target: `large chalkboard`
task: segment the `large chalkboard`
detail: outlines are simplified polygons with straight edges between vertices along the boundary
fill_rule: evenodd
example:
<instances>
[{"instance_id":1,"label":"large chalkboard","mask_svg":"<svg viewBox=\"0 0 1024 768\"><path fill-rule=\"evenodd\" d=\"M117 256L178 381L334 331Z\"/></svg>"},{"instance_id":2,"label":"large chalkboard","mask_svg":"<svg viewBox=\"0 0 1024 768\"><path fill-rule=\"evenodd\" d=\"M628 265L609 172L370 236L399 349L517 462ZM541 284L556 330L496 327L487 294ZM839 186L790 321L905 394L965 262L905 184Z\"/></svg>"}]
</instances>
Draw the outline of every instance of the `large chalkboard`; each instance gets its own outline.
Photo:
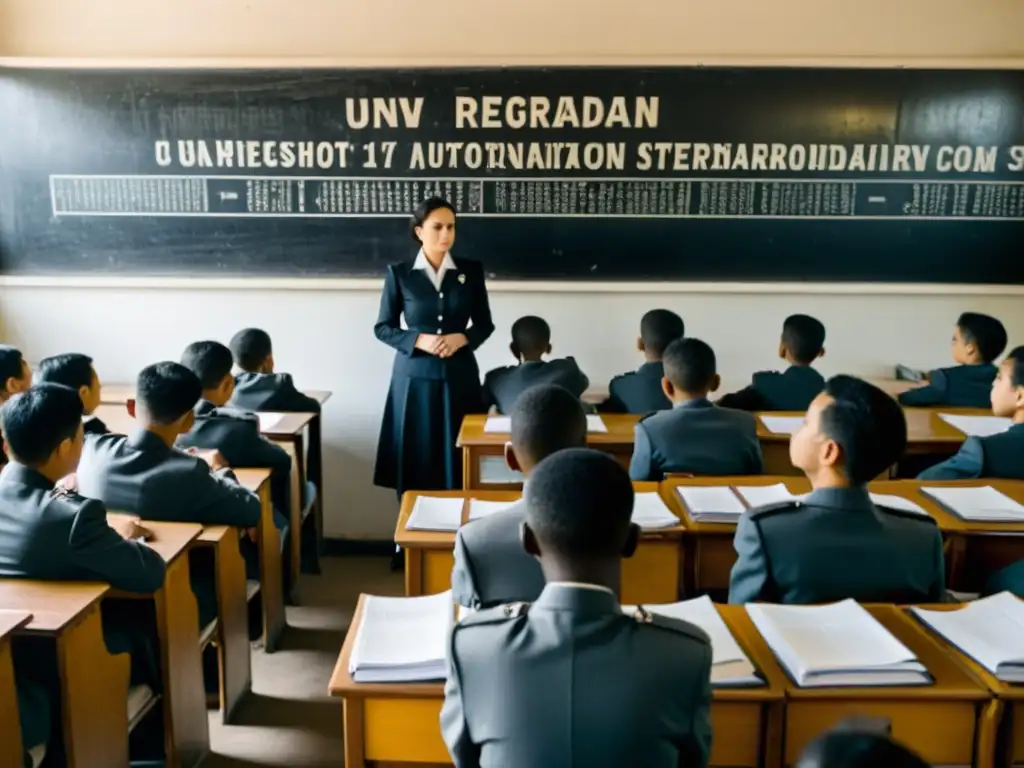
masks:
<instances>
[{"instance_id":1,"label":"large chalkboard","mask_svg":"<svg viewBox=\"0 0 1024 768\"><path fill-rule=\"evenodd\" d=\"M199 71L0 70L0 269L7 274L290 275L380 276L383 264L413 255L406 217L418 200L437 190L461 210L455 253L481 259L496 278L599 280L800 280L1024 283L1024 72L798 69L637 68Z\"/></svg>"}]
</instances>

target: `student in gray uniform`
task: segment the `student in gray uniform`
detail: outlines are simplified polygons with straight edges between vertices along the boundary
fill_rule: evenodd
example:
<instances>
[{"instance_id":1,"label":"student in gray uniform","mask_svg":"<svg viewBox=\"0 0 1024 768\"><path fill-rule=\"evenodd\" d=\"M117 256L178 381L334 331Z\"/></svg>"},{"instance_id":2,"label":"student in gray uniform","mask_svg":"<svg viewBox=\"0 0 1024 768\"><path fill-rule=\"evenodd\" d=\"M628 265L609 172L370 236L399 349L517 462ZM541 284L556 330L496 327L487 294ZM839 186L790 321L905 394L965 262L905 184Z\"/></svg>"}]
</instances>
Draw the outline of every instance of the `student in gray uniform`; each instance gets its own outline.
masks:
<instances>
[{"instance_id":1,"label":"student in gray uniform","mask_svg":"<svg viewBox=\"0 0 1024 768\"><path fill-rule=\"evenodd\" d=\"M0 412L11 462L0 475L0 577L51 580L103 581L118 589L143 594L153 593L162 586L166 569L163 560L154 550L134 540L148 533L136 521L124 520L110 526L103 503L57 486L57 481L76 471L83 444L82 405L78 392L55 384L40 384L8 400ZM57 707L50 707L60 694L56 660L52 653L28 643L15 647L15 665L23 743L28 750L47 743L60 729L53 730ZM132 682L156 685L159 680L154 628L146 623L136 606L131 614L104 603L104 637L110 653L132 653Z\"/></svg>"},{"instance_id":2,"label":"student in gray uniform","mask_svg":"<svg viewBox=\"0 0 1024 768\"><path fill-rule=\"evenodd\" d=\"M930 371L923 385L900 394L898 399L901 404L908 406L940 406L988 408L990 398L989 392L998 370L994 362L1006 348L1008 339L1005 327L998 319L984 314L968 312L960 316L954 328L952 339L952 356L957 366Z\"/></svg>"},{"instance_id":3,"label":"student in gray uniform","mask_svg":"<svg viewBox=\"0 0 1024 768\"><path fill-rule=\"evenodd\" d=\"M510 414L519 396L528 388L542 384L557 384L579 398L589 385L589 379L580 369L574 358L568 357L546 361L542 358L551 353L551 331L547 322L538 316L523 316L512 324L510 350L518 365L497 368L490 371L484 376L483 391L485 409L494 405L501 414Z\"/></svg>"},{"instance_id":4,"label":"student in gray uniform","mask_svg":"<svg viewBox=\"0 0 1024 768\"><path fill-rule=\"evenodd\" d=\"M789 316L784 322L778 353L790 366L784 371L762 371L754 374L750 385L740 391L726 395L717 402L720 406L751 411L805 411L811 402L823 389L825 381L823 376L812 367L813 362L824 355L825 326L818 320L808 315L797 314Z\"/></svg>"},{"instance_id":5,"label":"student in gray uniform","mask_svg":"<svg viewBox=\"0 0 1024 768\"><path fill-rule=\"evenodd\" d=\"M265 331L254 328L246 328L235 334L229 344L235 363L242 371L236 378L236 385L231 397L230 405L252 411L320 413L321 407L318 401L297 390L289 373L276 373L271 338Z\"/></svg>"},{"instance_id":6,"label":"student in gray uniform","mask_svg":"<svg viewBox=\"0 0 1024 768\"><path fill-rule=\"evenodd\" d=\"M640 334L637 340L637 348L644 355L645 361L637 371L622 374L613 378L609 385L609 399L600 407L600 411L624 413L649 413L654 411L671 409L672 404L664 395L661 384L663 376L662 355L670 343L684 336L684 323L681 317L672 311L664 309L655 309L647 312L641 319Z\"/></svg>"},{"instance_id":7,"label":"student in gray uniform","mask_svg":"<svg viewBox=\"0 0 1024 768\"><path fill-rule=\"evenodd\" d=\"M654 413L640 420L635 427L634 447L629 473L633 481L661 481L667 473L684 473L698 475L743 475L760 474L763 470L763 458L756 432L757 420L751 413L719 407L708 400L708 394L716 390L720 382L714 353L709 345L699 339L687 338L673 341L663 354L664 376L662 383L664 394L673 404L672 410Z\"/></svg>"},{"instance_id":8,"label":"student in gray uniform","mask_svg":"<svg viewBox=\"0 0 1024 768\"><path fill-rule=\"evenodd\" d=\"M803 426L793 435L790 445L790 461L807 475L814 491L804 500L763 506L741 516L734 539L738 559L731 573L729 603L759 601L798 604L828 602L851 598L864 602L908 603L941 601L944 596L944 568L942 539L936 522L929 516L874 505L865 486L894 464L905 450L908 428L901 408L889 395L868 383L849 376L835 376L826 383L825 391L813 399Z\"/></svg>"},{"instance_id":9,"label":"student in gray uniform","mask_svg":"<svg viewBox=\"0 0 1024 768\"><path fill-rule=\"evenodd\" d=\"M85 434L107 434L110 430L94 413L100 404L101 396L101 385L93 364L93 359L84 354L69 353L47 357L40 361L34 379L36 383L56 383L73 389L79 393L83 405Z\"/></svg>"},{"instance_id":10,"label":"student in gray uniform","mask_svg":"<svg viewBox=\"0 0 1024 768\"><path fill-rule=\"evenodd\" d=\"M20 351L12 346L0 343L0 405L16 393L23 391L31 385L31 370ZM7 457L3 450L4 441L2 433L0 433L0 466L7 462Z\"/></svg>"},{"instance_id":11,"label":"student in gray uniform","mask_svg":"<svg viewBox=\"0 0 1024 768\"><path fill-rule=\"evenodd\" d=\"M526 518L525 505L521 500L511 508L472 522L460 528L456 536L452 582L453 597L458 604L476 609L514 601L530 601L539 596L544 586L544 578L539 563L524 551L521 540L522 527ZM556 385L542 385L523 392L511 414L511 442L505 445L506 462L514 470L521 471L528 477L539 462L557 451L586 445L587 424L583 407L573 394Z\"/></svg>"},{"instance_id":12,"label":"student in gray uniform","mask_svg":"<svg viewBox=\"0 0 1024 768\"><path fill-rule=\"evenodd\" d=\"M449 639L447 680L441 719L442 733L456 768L487 766L586 766L592 768L707 766L711 742L710 640L702 630L684 621L654 615L640 607L625 613L618 599L622 559L634 552L640 531L631 521L634 492L625 470L608 454L584 448L559 451L537 464L524 491L528 518L523 527L523 547L539 560L548 584L533 603L512 603L471 614L456 625Z\"/></svg>"},{"instance_id":13,"label":"student in gray uniform","mask_svg":"<svg viewBox=\"0 0 1024 768\"><path fill-rule=\"evenodd\" d=\"M949 459L922 472L918 477L923 480L952 480L982 478L1024 479L1024 345L1012 350L999 367L991 389L991 404L994 415L1013 419L1013 424L1006 432L985 437L968 437L957 454Z\"/></svg>"}]
</instances>

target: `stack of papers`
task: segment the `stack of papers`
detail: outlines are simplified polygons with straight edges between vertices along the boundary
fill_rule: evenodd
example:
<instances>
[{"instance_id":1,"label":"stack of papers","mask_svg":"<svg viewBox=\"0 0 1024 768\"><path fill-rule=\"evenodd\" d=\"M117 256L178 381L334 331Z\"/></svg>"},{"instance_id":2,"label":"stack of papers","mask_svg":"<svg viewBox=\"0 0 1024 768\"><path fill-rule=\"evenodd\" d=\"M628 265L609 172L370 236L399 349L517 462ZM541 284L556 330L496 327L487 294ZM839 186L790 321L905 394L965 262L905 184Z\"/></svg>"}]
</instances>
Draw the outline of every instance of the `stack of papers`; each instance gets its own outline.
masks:
<instances>
[{"instance_id":1,"label":"stack of papers","mask_svg":"<svg viewBox=\"0 0 1024 768\"><path fill-rule=\"evenodd\" d=\"M792 435L801 428L804 422L804 417L800 416L777 416L761 415L760 420L771 433L777 434Z\"/></svg>"},{"instance_id":2,"label":"stack of papers","mask_svg":"<svg viewBox=\"0 0 1024 768\"><path fill-rule=\"evenodd\" d=\"M636 524L642 529L646 530L672 527L680 524L680 520L668 508L657 492L643 492L634 494L634 503L632 515L632 522Z\"/></svg>"},{"instance_id":3,"label":"stack of papers","mask_svg":"<svg viewBox=\"0 0 1024 768\"><path fill-rule=\"evenodd\" d=\"M416 498L412 511L406 525L406 530L443 531L457 531L461 525L465 499L460 497L438 497L421 495Z\"/></svg>"},{"instance_id":4,"label":"stack of papers","mask_svg":"<svg viewBox=\"0 0 1024 768\"><path fill-rule=\"evenodd\" d=\"M870 498L875 505L910 512L928 517L928 513L924 508L912 501L903 497L894 495L886 494L871 493Z\"/></svg>"},{"instance_id":5,"label":"stack of papers","mask_svg":"<svg viewBox=\"0 0 1024 768\"><path fill-rule=\"evenodd\" d=\"M910 608L923 622L1002 681L1009 683L1024 683L1024 603L1007 591L973 602L958 610L937 611L914 607Z\"/></svg>"},{"instance_id":6,"label":"stack of papers","mask_svg":"<svg viewBox=\"0 0 1024 768\"><path fill-rule=\"evenodd\" d=\"M388 597L368 596L364 601L363 613L349 662L349 672L355 682L413 682L443 680L446 676L446 647L454 619L452 592L421 597Z\"/></svg>"},{"instance_id":7,"label":"stack of papers","mask_svg":"<svg viewBox=\"0 0 1024 768\"><path fill-rule=\"evenodd\" d=\"M511 432L511 416L488 416L485 422L484 432L488 433L507 434ZM599 414L589 414L586 416L587 422L587 429L589 433L607 433L609 430Z\"/></svg>"},{"instance_id":8,"label":"stack of papers","mask_svg":"<svg viewBox=\"0 0 1024 768\"><path fill-rule=\"evenodd\" d=\"M805 496L792 494L783 482L768 486L738 486L734 489L751 508L777 503L802 500Z\"/></svg>"},{"instance_id":9,"label":"stack of papers","mask_svg":"<svg viewBox=\"0 0 1024 768\"><path fill-rule=\"evenodd\" d=\"M980 487L921 487L921 491L938 501L943 507L964 520L980 522L1024 522L1024 506L989 485Z\"/></svg>"},{"instance_id":10,"label":"stack of papers","mask_svg":"<svg viewBox=\"0 0 1024 768\"><path fill-rule=\"evenodd\" d=\"M468 518L470 521L490 516L490 515L504 511L516 504L516 502L510 501L491 501L476 499L470 499L469 506L469 513Z\"/></svg>"},{"instance_id":11,"label":"stack of papers","mask_svg":"<svg viewBox=\"0 0 1024 768\"><path fill-rule=\"evenodd\" d=\"M746 609L752 621L798 687L924 685L932 682L930 675L913 653L878 622L856 601L849 599L838 603L820 606L799 606L760 604L748 604Z\"/></svg>"},{"instance_id":12,"label":"stack of papers","mask_svg":"<svg viewBox=\"0 0 1024 768\"><path fill-rule=\"evenodd\" d=\"M711 639L712 651L712 662L711 681L714 686L725 687L740 687L761 686L765 683L757 674L753 664L738 644L708 596L670 604L644 605L645 611L686 621L703 629ZM623 606L624 613L633 614L635 606Z\"/></svg>"},{"instance_id":13,"label":"stack of papers","mask_svg":"<svg viewBox=\"0 0 1024 768\"><path fill-rule=\"evenodd\" d=\"M979 437L985 437L1005 432L1013 425L1010 418L991 416L978 416L940 413L939 418L968 436Z\"/></svg>"},{"instance_id":14,"label":"stack of papers","mask_svg":"<svg viewBox=\"0 0 1024 768\"><path fill-rule=\"evenodd\" d=\"M675 489L695 522L710 523L736 523L745 510L744 504L731 488L724 486L679 486Z\"/></svg>"}]
</instances>

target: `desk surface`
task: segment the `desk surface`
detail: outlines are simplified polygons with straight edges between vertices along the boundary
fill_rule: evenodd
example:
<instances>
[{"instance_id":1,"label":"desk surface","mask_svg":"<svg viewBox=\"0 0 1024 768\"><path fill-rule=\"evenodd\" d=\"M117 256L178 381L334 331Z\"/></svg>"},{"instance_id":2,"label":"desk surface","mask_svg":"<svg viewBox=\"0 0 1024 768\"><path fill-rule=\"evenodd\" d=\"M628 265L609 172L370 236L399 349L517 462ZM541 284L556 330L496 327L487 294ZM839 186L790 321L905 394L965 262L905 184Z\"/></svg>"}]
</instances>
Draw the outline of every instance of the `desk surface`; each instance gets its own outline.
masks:
<instances>
[{"instance_id":1,"label":"desk surface","mask_svg":"<svg viewBox=\"0 0 1024 768\"><path fill-rule=\"evenodd\" d=\"M234 468L233 471L240 485L257 494L261 487L270 480L271 470L262 468Z\"/></svg>"},{"instance_id":2,"label":"desk surface","mask_svg":"<svg viewBox=\"0 0 1024 768\"><path fill-rule=\"evenodd\" d=\"M979 409L944 408L904 408L908 432L908 443L917 444L959 445L967 438L963 433L940 418L939 413L983 416L991 415L991 411ZM763 442L788 442L791 435L770 432L760 419L761 413L758 413L757 434L759 440ZM799 418L804 418L804 412L799 411L770 412L763 415Z\"/></svg>"},{"instance_id":3,"label":"desk surface","mask_svg":"<svg viewBox=\"0 0 1024 768\"><path fill-rule=\"evenodd\" d=\"M166 563L170 563L184 552L192 542L202 534L203 526L193 523L180 523L158 522L145 520L140 523L153 533L153 538L145 543L162 557Z\"/></svg>"},{"instance_id":4,"label":"desk surface","mask_svg":"<svg viewBox=\"0 0 1024 768\"><path fill-rule=\"evenodd\" d=\"M110 589L109 585L97 582L57 582L15 579L0 579L0 608L31 612L33 618L27 626L27 631L43 633L55 633L61 631L102 598Z\"/></svg>"},{"instance_id":5,"label":"desk surface","mask_svg":"<svg viewBox=\"0 0 1024 768\"><path fill-rule=\"evenodd\" d=\"M712 476L690 477L668 477L661 484L663 498L673 501L676 514L681 516L687 531L693 533L730 533L735 531L736 523L717 523L699 522L694 519L680 497L676 489L680 487L707 487L768 486L783 483L792 494L802 494L811 491L810 483L805 477L774 475L755 475L753 476Z\"/></svg>"},{"instance_id":6,"label":"desk surface","mask_svg":"<svg viewBox=\"0 0 1024 768\"><path fill-rule=\"evenodd\" d=\"M417 498L423 496L464 499L462 524L468 523L469 505L467 500L474 499L488 501L511 502L519 500L523 493L519 490L488 491L484 490L459 490L457 491L427 491L423 492L409 491L403 495L395 531L395 542L399 547L429 549L443 549L450 552L454 545L456 533L451 531L406 530L406 526ZM641 532L641 540L668 537L680 537L686 529L682 524L665 528L653 529ZM653 482L633 482L635 492L660 492L659 483ZM673 501L671 497L662 493L662 498L671 511L679 517L683 511L682 505Z\"/></svg>"},{"instance_id":7,"label":"desk surface","mask_svg":"<svg viewBox=\"0 0 1024 768\"><path fill-rule=\"evenodd\" d=\"M259 412L265 415L272 415L278 419L276 423L265 429L261 427L261 433L265 436L272 439L279 438L292 438L300 435L310 422L317 418L317 414L309 413L279 412Z\"/></svg>"},{"instance_id":8,"label":"desk surface","mask_svg":"<svg viewBox=\"0 0 1024 768\"><path fill-rule=\"evenodd\" d=\"M126 383L101 383L100 402L104 404L123 404L135 395L135 385ZM327 390L303 390L304 394L316 400L322 405L332 396L332 392Z\"/></svg>"},{"instance_id":9,"label":"desk surface","mask_svg":"<svg viewBox=\"0 0 1024 768\"><path fill-rule=\"evenodd\" d=\"M608 429L606 433L589 432L587 436L588 445L594 446L625 445L632 446L634 438L634 429L636 422L643 416L634 414L599 414ZM511 439L509 433L489 433L484 431L487 414L471 414L464 417L457 441L457 447L492 446L502 446Z\"/></svg>"},{"instance_id":10,"label":"desk surface","mask_svg":"<svg viewBox=\"0 0 1024 768\"><path fill-rule=\"evenodd\" d=\"M27 625L32 620L32 614L26 611L8 610L4 610L0 609L0 641L17 630Z\"/></svg>"},{"instance_id":11,"label":"desk surface","mask_svg":"<svg viewBox=\"0 0 1024 768\"><path fill-rule=\"evenodd\" d=\"M301 434L311 421L316 418L316 414L304 413L281 413L273 412L274 416L278 417L278 421L270 428L261 433L270 438L291 438ZM128 413L124 405L102 404L95 410L95 416L104 422L110 431L117 434L130 434L138 428L137 422ZM263 412L268 414L272 412Z\"/></svg>"}]
</instances>

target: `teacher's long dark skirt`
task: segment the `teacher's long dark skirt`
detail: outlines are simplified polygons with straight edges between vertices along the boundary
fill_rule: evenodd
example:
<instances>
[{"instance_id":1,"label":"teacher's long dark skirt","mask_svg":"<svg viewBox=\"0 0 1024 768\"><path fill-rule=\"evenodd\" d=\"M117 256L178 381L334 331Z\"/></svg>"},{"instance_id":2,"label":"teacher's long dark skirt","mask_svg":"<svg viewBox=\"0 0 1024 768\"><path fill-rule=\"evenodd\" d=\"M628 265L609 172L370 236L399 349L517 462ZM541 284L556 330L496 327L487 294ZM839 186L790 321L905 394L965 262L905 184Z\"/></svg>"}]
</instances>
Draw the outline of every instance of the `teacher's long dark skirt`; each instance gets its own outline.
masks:
<instances>
[{"instance_id":1,"label":"teacher's long dark skirt","mask_svg":"<svg viewBox=\"0 0 1024 768\"><path fill-rule=\"evenodd\" d=\"M392 379L386 404L379 438L374 479L376 485L395 489L400 497L405 490L434 490L459 489L462 485L461 451L454 447L464 415L483 412L482 397L478 382L473 386L466 383L395 375Z\"/></svg>"}]
</instances>

